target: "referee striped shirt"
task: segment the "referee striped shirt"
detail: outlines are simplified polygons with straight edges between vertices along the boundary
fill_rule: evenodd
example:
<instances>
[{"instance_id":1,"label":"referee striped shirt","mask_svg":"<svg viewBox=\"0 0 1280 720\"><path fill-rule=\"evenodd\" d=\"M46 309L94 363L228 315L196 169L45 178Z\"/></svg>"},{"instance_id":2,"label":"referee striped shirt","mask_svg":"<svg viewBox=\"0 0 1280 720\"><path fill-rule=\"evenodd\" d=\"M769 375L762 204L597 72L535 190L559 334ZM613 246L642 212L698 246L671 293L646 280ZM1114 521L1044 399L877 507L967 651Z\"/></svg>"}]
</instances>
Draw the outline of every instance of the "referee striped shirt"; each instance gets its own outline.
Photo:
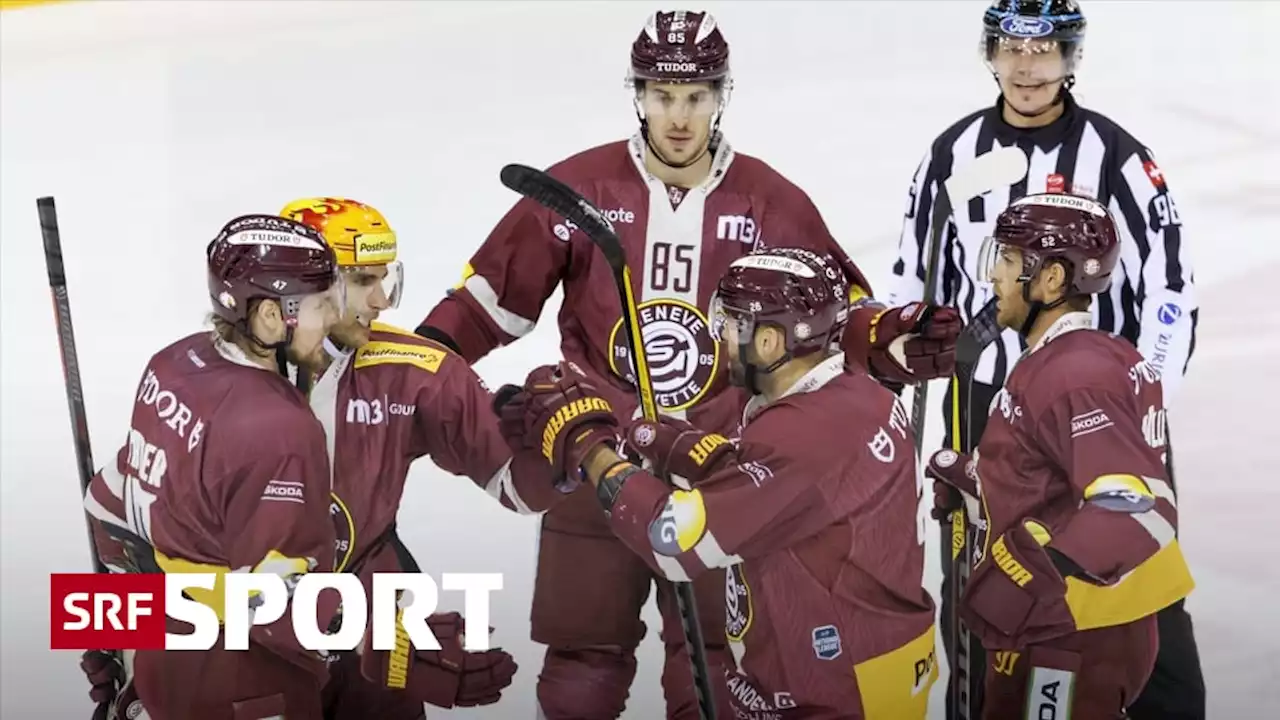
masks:
<instances>
[{"instance_id":1,"label":"referee striped shirt","mask_svg":"<svg viewBox=\"0 0 1280 720\"><path fill-rule=\"evenodd\" d=\"M1010 126L1002 120L1002 100L955 123L938 137L915 172L888 301L895 305L923 299L932 225L933 202L942 184L956 169L998 146L1018 146L1028 157L1029 173L1015 185L999 188L955 208L946 222L938 291L932 302L957 306L967 322L991 297L991 287L975 281L980 244L992 232L996 218L1011 202L1028 194L1061 191L1093 197L1108 207L1117 223L1123 249L1109 293L1097 297L1092 308L1097 327L1126 337L1163 376L1166 403L1180 384L1194 349L1198 311L1191 265L1184 248L1179 215L1166 183L1149 150L1108 117L1083 108L1067 93L1063 115L1047 127L1027 129ZM1026 345L1014 330L1006 330L1001 339L987 349L976 367L974 382L1001 385Z\"/></svg>"}]
</instances>

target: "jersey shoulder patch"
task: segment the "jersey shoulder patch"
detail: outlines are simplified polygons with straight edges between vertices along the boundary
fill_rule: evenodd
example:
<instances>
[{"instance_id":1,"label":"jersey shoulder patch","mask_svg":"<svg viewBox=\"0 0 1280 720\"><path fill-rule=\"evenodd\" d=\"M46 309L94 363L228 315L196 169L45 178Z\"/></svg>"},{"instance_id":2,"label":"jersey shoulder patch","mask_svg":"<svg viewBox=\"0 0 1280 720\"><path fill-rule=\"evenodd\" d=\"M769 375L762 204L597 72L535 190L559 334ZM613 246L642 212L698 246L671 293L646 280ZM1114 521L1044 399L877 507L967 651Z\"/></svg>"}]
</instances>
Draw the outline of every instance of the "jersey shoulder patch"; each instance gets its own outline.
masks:
<instances>
[{"instance_id":1,"label":"jersey shoulder patch","mask_svg":"<svg viewBox=\"0 0 1280 720\"><path fill-rule=\"evenodd\" d=\"M438 372L449 351L432 342L420 337L394 337L374 339L367 343L356 351L353 364L356 369L387 364L401 364L414 366L433 374Z\"/></svg>"}]
</instances>

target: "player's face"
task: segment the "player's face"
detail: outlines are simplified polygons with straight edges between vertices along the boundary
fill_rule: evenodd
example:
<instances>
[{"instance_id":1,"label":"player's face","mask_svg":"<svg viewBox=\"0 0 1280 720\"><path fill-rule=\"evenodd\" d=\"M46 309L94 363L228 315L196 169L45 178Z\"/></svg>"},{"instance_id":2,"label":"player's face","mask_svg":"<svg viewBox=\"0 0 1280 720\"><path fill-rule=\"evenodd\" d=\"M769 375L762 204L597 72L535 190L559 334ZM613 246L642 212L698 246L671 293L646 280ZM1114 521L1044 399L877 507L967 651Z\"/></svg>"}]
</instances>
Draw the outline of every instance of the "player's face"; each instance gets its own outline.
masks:
<instances>
[{"instance_id":1,"label":"player's face","mask_svg":"<svg viewBox=\"0 0 1280 720\"><path fill-rule=\"evenodd\" d=\"M1028 306L1022 295L1021 285L1018 281L1023 269L1022 251L1002 244L996 252L991 269L991 281L993 292L997 298L997 322L1001 327L1017 329L1021 326L1027 314Z\"/></svg>"},{"instance_id":2,"label":"player's face","mask_svg":"<svg viewBox=\"0 0 1280 720\"><path fill-rule=\"evenodd\" d=\"M719 93L712 83L646 83L641 95L641 103L649 129L650 141L667 162L677 165L697 157L705 150L710 140L712 119L720 103Z\"/></svg>"},{"instance_id":3,"label":"player's face","mask_svg":"<svg viewBox=\"0 0 1280 720\"><path fill-rule=\"evenodd\" d=\"M300 300L288 354L290 361L302 367L316 369L324 367L328 359L324 346L324 341L342 321L346 302L343 296L343 282L335 282L332 291L303 296Z\"/></svg>"},{"instance_id":4,"label":"player's face","mask_svg":"<svg viewBox=\"0 0 1280 720\"><path fill-rule=\"evenodd\" d=\"M1067 74L1068 65L1059 42L1051 40L1021 40L1009 38L1003 38L997 41L990 60L991 67L999 80L1005 102L1021 115L1035 116L1053 106Z\"/></svg>"},{"instance_id":5,"label":"player's face","mask_svg":"<svg viewBox=\"0 0 1280 720\"><path fill-rule=\"evenodd\" d=\"M343 318L333 330L332 337L339 344L348 348L360 347L369 341L371 323L380 317L380 313L393 305L392 298L398 291L398 287L387 288L389 276L393 274L387 265L357 266L343 268L342 276L345 283L346 312Z\"/></svg>"}]
</instances>

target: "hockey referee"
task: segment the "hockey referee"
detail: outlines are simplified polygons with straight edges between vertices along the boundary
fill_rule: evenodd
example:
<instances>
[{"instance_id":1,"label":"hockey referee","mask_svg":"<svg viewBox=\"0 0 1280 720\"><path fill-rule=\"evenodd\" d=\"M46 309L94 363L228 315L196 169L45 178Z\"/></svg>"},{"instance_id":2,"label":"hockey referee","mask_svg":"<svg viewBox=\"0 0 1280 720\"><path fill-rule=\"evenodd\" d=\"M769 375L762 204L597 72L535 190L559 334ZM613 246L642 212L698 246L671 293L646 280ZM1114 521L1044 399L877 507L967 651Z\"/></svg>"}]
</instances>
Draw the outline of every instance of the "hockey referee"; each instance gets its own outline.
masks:
<instances>
[{"instance_id":1,"label":"hockey referee","mask_svg":"<svg viewBox=\"0 0 1280 720\"><path fill-rule=\"evenodd\" d=\"M958 306L967 324L991 297L990 288L974 281L979 249L1001 211L1012 201L1030 193L1063 192L1097 198L1111 210L1121 231L1122 255L1109 294L1100 295L1092 306L1097 326L1129 339L1163 378L1167 407L1178 388L1195 346L1197 308L1191 267L1182 245L1182 228L1174 201L1149 149L1109 118L1079 106L1069 93L1082 52L1086 22L1076 0L995 0L984 14L982 57L1001 89L996 103L960 119L937 138L915 173L888 302L895 306L924 298L934 199L947 176L977 156L999 146L1017 146L1028 156L1028 174L1019 182L957 205L943 227L934 303ZM1128 707L1128 717L1138 720L1204 719L1205 691L1191 619L1180 602L1159 613L1159 653L1152 676L1142 694ZM960 392L961 423L956 429L948 416L945 446L974 447L985 425L987 409L1025 347L1018 333L1008 330L982 354L974 372L972 394ZM982 672L992 672L978 648L971 662L971 718L980 718ZM944 528L943 630L949 644L951 618L949 528ZM943 408L952 408L955 382L948 389ZM949 692L947 718L957 718Z\"/></svg>"}]
</instances>

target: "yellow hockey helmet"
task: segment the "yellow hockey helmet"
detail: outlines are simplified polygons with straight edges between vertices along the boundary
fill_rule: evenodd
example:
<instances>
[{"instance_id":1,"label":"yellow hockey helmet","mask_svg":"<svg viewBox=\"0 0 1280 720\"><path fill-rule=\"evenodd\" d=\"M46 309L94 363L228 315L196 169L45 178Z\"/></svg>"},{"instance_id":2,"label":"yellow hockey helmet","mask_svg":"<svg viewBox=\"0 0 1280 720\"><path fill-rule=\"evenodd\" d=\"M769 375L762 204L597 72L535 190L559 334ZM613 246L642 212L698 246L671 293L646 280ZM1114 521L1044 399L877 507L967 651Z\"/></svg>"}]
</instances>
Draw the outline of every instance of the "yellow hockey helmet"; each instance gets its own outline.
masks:
<instances>
[{"instance_id":1,"label":"yellow hockey helmet","mask_svg":"<svg viewBox=\"0 0 1280 720\"><path fill-rule=\"evenodd\" d=\"M340 266L380 265L395 262L397 257L397 239L394 231L381 213L373 207L351 199L323 197L302 199L291 202L280 211L280 215L307 225L320 232L335 252Z\"/></svg>"},{"instance_id":2,"label":"yellow hockey helmet","mask_svg":"<svg viewBox=\"0 0 1280 720\"><path fill-rule=\"evenodd\" d=\"M381 212L369 205L348 198L316 197L296 200L289 203L280 211L280 215L306 225L319 232L334 251L340 267L350 270L361 267L386 265L388 273L383 285L392 308L398 306L403 278L403 268L397 257L398 246L396 234Z\"/></svg>"}]
</instances>

